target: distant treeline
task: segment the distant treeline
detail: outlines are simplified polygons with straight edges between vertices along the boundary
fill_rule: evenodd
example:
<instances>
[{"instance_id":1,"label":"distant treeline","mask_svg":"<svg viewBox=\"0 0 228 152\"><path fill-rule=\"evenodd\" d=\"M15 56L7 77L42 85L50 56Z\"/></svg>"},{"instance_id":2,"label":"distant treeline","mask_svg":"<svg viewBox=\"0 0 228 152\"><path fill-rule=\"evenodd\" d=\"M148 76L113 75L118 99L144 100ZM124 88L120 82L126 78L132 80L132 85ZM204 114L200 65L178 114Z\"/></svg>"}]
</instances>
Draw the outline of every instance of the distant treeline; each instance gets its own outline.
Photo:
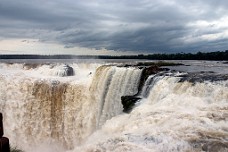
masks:
<instances>
[{"instance_id":1,"label":"distant treeline","mask_svg":"<svg viewBox=\"0 0 228 152\"><path fill-rule=\"evenodd\" d=\"M157 60L228 60L228 50L227 50L223 52L219 51L215 52L209 52L205 53L199 52L195 54L189 53L185 53L167 54L153 54L145 55L141 54L134 56L101 56L98 58L107 59L140 59Z\"/></svg>"},{"instance_id":2,"label":"distant treeline","mask_svg":"<svg viewBox=\"0 0 228 152\"><path fill-rule=\"evenodd\" d=\"M166 54L152 54L146 55L142 54L136 55L126 55L120 56L102 55L97 56L89 55L24 55L26 54L20 55L15 54L13 55L0 55L0 59L139 59L158 60L228 60L228 50L224 51L210 52L199 52L195 54L190 53L186 53Z\"/></svg>"}]
</instances>

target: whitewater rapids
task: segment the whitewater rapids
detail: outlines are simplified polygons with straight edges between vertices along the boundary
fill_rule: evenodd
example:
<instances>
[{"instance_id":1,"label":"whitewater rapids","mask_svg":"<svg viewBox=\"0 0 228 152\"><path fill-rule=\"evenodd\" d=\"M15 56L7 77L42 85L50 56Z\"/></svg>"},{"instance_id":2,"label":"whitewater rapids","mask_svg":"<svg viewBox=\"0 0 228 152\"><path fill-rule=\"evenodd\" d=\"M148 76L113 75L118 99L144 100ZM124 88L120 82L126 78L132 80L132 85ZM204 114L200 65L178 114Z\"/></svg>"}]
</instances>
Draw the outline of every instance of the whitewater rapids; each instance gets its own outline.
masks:
<instances>
[{"instance_id":1,"label":"whitewater rapids","mask_svg":"<svg viewBox=\"0 0 228 152\"><path fill-rule=\"evenodd\" d=\"M71 64L75 72L75 76L63 77L58 75L62 65L61 64L51 65L41 65L34 67L27 67L22 64L0 64L0 112L2 112L4 117L4 128L5 134L10 140L11 145L15 146L27 152L38 152L42 151L47 152L106 152L110 151L119 152L134 152L201 151L228 151L228 80L198 82L180 81L182 79L177 75L167 75L151 76L151 81L144 84L148 86L147 90L144 86L142 93L144 99L138 102L132 112L128 114L122 112L121 96L128 95L134 95L139 92L138 87L140 80L142 70L134 67L120 67L108 65L92 64Z\"/></svg>"}]
</instances>

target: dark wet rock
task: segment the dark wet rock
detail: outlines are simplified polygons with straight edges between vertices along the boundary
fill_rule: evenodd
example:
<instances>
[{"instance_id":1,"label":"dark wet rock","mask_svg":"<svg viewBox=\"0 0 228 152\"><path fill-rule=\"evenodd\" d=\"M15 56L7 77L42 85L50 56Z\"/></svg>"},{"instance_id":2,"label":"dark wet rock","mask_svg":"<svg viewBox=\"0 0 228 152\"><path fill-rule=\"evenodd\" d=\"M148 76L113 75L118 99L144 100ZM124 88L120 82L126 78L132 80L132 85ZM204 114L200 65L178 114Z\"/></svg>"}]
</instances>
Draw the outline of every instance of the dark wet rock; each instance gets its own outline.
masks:
<instances>
[{"instance_id":1,"label":"dark wet rock","mask_svg":"<svg viewBox=\"0 0 228 152\"><path fill-rule=\"evenodd\" d=\"M150 75L155 74L163 70L164 69L162 69L157 66L153 65L154 66L145 67L141 67L143 68L139 84L138 89L138 93L132 96L122 96L121 99L122 104L124 109L123 112L130 113L133 108L136 102L140 100L142 98L137 95L141 92L141 91L145 82Z\"/></svg>"},{"instance_id":2,"label":"dark wet rock","mask_svg":"<svg viewBox=\"0 0 228 152\"><path fill-rule=\"evenodd\" d=\"M138 67L140 69L147 67L152 67L150 66L154 67L154 66L158 67L173 66L178 66L185 65L181 63L167 62L163 61L159 61L157 62L139 62L135 64L135 63L130 64L132 63L130 63L119 65L119 67Z\"/></svg>"},{"instance_id":3,"label":"dark wet rock","mask_svg":"<svg viewBox=\"0 0 228 152\"><path fill-rule=\"evenodd\" d=\"M133 108L136 102L140 100L142 98L135 96L122 96L121 98L121 102L123 106L124 110L122 111L127 113L131 112L131 111Z\"/></svg>"},{"instance_id":4,"label":"dark wet rock","mask_svg":"<svg viewBox=\"0 0 228 152\"><path fill-rule=\"evenodd\" d=\"M141 75L139 86L139 88L138 86L139 93L142 88L145 82L150 75L155 74L159 72L164 70L164 69L160 68L157 66L152 66L148 67L144 67L144 68ZM165 69L165 71L166 70L168 69Z\"/></svg>"},{"instance_id":5,"label":"dark wet rock","mask_svg":"<svg viewBox=\"0 0 228 152\"><path fill-rule=\"evenodd\" d=\"M5 137L1 137L0 140L0 146L1 144L0 148L0 152L10 152L9 141L9 139Z\"/></svg>"},{"instance_id":6,"label":"dark wet rock","mask_svg":"<svg viewBox=\"0 0 228 152\"><path fill-rule=\"evenodd\" d=\"M202 146L202 150L208 152L227 152L228 150L228 143L224 143L219 141L213 141L206 143Z\"/></svg>"},{"instance_id":7,"label":"dark wet rock","mask_svg":"<svg viewBox=\"0 0 228 152\"><path fill-rule=\"evenodd\" d=\"M127 64L124 65L120 67L131 67L133 65Z\"/></svg>"},{"instance_id":8,"label":"dark wet rock","mask_svg":"<svg viewBox=\"0 0 228 152\"><path fill-rule=\"evenodd\" d=\"M180 76L181 78L179 82L183 82L186 81L194 83L198 83L196 82L202 83L206 81L214 82L217 81L221 81L228 80L228 74L218 74L211 71L206 72L202 71L203 72L189 73Z\"/></svg>"},{"instance_id":9,"label":"dark wet rock","mask_svg":"<svg viewBox=\"0 0 228 152\"><path fill-rule=\"evenodd\" d=\"M142 67L143 69L142 71L140 80L138 88L138 93L132 96L122 96L121 99L122 104L124 109L123 112L130 113L133 108L136 102L140 100L142 98L139 95L142 90L143 87L147 79L150 75L157 74L162 71L167 71L170 69L166 68L159 68L158 66L154 65L152 66L146 67Z\"/></svg>"},{"instance_id":10,"label":"dark wet rock","mask_svg":"<svg viewBox=\"0 0 228 152\"><path fill-rule=\"evenodd\" d=\"M74 73L74 69L68 65L64 65L61 67L62 68L57 71L57 75L63 77L68 76L72 76L76 73Z\"/></svg>"},{"instance_id":11,"label":"dark wet rock","mask_svg":"<svg viewBox=\"0 0 228 152\"><path fill-rule=\"evenodd\" d=\"M1 137L4 135L3 126L2 118L3 120L2 113L0 113L0 152L10 152L9 141L9 139L5 137Z\"/></svg>"},{"instance_id":12,"label":"dark wet rock","mask_svg":"<svg viewBox=\"0 0 228 152\"><path fill-rule=\"evenodd\" d=\"M74 69L68 65L65 65L64 67L66 71L66 75L69 76L73 76L74 74Z\"/></svg>"},{"instance_id":13,"label":"dark wet rock","mask_svg":"<svg viewBox=\"0 0 228 152\"><path fill-rule=\"evenodd\" d=\"M170 69L168 68L160 68L161 71L170 71Z\"/></svg>"},{"instance_id":14,"label":"dark wet rock","mask_svg":"<svg viewBox=\"0 0 228 152\"><path fill-rule=\"evenodd\" d=\"M185 65L181 63L168 62L160 61L157 62L140 62L135 65L138 66L159 66L157 67L166 66L176 66Z\"/></svg>"},{"instance_id":15,"label":"dark wet rock","mask_svg":"<svg viewBox=\"0 0 228 152\"><path fill-rule=\"evenodd\" d=\"M179 82L183 82L187 81L192 83L193 85L197 83L204 83L205 81L209 81L211 82L228 80L228 74L219 74L212 71L205 71L190 73L181 73L177 71L168 69L169 68L161 68L157 66L151 66L149 67L143 67L143 68L139 84L138 89L138 93L132 96L123 96L121 99L124 109L123 111L126 112L130 112L134 106L137 101L141 98L142 94L141 94L146 81L150 75L156 75L153 77L163 76L180 77L180 78ZM154 79L151 80L154 81ZM145 97L144 94L143 97ZM219 119L221 118L216 118Z\"/></svg>"},{"instance_id":16,"label":"dark wet rock","mask_svg":"<svg viewBox=\"0 0 228 152\"><path fill-rule=\"evenodd\" d=\"M4 133L3 130L3 117L1 112L0 115L0 137L2 137Z\"/></svg>"}]
</instances>

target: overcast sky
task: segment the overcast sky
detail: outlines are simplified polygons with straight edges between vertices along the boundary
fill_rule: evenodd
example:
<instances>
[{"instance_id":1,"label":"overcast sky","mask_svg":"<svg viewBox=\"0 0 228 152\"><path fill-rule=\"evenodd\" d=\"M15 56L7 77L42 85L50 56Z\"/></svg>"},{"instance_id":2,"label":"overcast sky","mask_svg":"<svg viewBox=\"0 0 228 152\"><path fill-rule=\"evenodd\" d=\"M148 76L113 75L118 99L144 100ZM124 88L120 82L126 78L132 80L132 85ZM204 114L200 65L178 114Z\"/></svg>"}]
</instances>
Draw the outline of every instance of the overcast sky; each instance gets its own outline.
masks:
<instances>
[{"instance_id":1,"label":"overcast sky","mask_svg":"<svg viewBox=\"0 0 228 152\"><path fill-rule=\"evenodd\" d=\"M228 49L228 0L0 0L0 54L9 53L29 53L52 54L60 53L85 54L99 54L156 53L164 53L208 51L222 51Z\"/></svg>"}]
</instances>

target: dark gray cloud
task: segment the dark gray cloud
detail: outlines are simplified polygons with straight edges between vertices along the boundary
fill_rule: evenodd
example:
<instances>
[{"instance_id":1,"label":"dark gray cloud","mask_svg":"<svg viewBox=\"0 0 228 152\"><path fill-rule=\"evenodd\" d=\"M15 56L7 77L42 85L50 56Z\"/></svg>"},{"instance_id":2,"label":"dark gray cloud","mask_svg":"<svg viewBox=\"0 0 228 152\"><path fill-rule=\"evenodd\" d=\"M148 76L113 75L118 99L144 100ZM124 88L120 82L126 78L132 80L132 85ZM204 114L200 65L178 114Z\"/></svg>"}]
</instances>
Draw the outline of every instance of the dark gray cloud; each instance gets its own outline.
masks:
<instances>
[{"instance_id":1,"label":"dark gray cloud","mask_svg":"<svg viewBox=\"0 0 228 152\"><path fill-rule=\"evenodd\" d=\"M112 50L154 52L181 52L224 50L228 48L228 1L224 0L217 1L213 0L193 0L189 1L185 0L124 0L120 1L114 0L96 0L91 1L87 0L83 1L67 0L25 0L21 1L9 0L0 0L0 39L16 38L27 39L38 39L44 42L55 42L63 45L67 48L78 47L94 48L99 49L104 48Z\"/></svg>"}]
</instances>

